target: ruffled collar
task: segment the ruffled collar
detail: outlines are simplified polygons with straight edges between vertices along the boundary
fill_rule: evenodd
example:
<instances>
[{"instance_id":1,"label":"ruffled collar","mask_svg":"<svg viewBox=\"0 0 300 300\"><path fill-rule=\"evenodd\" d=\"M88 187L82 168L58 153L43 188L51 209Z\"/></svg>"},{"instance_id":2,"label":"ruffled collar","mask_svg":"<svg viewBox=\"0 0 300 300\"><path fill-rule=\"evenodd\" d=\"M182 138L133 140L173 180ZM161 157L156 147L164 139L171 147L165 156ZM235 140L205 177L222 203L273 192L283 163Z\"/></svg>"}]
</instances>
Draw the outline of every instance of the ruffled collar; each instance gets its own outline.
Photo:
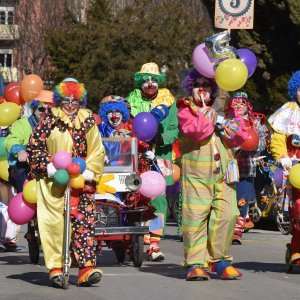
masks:
<instances>
[{"instance_id":1,"label":"ruffled collar","mask_svg":"<svg viewBox=\"0 0 300 300\"><path fill-rule=\"evenodd\" d=\"M50 109L52 113L56 118L58 118L70 128L76 127L74 128L78 129L82 128L82 123L86 122L85 121L90 115L88 111L84 109L79 109L75 118L73 121L63 112L61 108L57 107L54 107Z\"/></svg>"},{"instance_id":2,"label":"ruffled collar","mask_svg":"<svg viewBox=\"0 0 300 300\"><path fill-rule=\"evenodd\" d=\"M287 135L294 135L292 134L300 135L300 109L297 103L295 102L287 102L281 107L273 114L269 117L268 121L271 126L275 131L286 134Z\"/></svg>"}]
</instances>

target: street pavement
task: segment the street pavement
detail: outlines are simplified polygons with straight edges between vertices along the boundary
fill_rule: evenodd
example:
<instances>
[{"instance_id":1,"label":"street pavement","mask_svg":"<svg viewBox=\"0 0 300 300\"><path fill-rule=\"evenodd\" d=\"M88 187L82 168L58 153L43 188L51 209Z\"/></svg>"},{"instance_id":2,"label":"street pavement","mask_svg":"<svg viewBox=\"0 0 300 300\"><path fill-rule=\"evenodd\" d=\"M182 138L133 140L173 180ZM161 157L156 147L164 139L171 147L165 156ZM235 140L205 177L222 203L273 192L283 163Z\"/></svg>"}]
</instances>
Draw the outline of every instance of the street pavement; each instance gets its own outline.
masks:
<instances>
[{"instance_id":1,"label":"street pavement","mask_svg":"<svg viewBox=\"0 0 300 300\"><path fill-rule=\"evenodd\" d=\"M263 299L284 300L300 299L300 274L288 274L284 263L285 245L290 240L290 236L285 236L277 231L254 229L244 235L243 245L233 245L230 252L234 257L234 264L244 274L241 279L230 281L218 280L214 274L210 281L200 282L185 282L185 270L181 265L183 258L183 252L182 243L176 234L177 228L174 223L167 223L165 239L160 243L167 260L163 262L149 262L145 260L140 269L134 268L130 261L120 265L116 261L112 250L104 248L98 258L98 266L103 270L104 276L101 282L95 286L87 288L77 287L77 270L72 268L70 274L70 284L67 290L56 289L49 286L48 272L44 266L42 256L38 265L30 264L29 260L27 244L23 237L25 233L26 227L21 227L19 244L22 249L16 253L0 253L0 299L70 299L75 300L79 299L90 300L96 299L111 300L150 300L171 299L190 300L213 299L244 300Z\"/></svg>"}]
</instances>

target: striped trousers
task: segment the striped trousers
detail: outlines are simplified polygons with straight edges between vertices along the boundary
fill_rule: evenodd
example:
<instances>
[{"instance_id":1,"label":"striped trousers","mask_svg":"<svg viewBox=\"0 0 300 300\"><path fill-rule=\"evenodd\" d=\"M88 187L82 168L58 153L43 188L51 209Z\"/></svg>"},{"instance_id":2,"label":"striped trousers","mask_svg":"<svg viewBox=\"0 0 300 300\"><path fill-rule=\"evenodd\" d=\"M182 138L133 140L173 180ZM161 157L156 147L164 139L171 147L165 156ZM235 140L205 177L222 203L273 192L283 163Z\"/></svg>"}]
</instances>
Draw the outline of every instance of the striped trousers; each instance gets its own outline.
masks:
<instances>
[{"instance_id":1,"label":"striped trousers","mask_svg":"<svg viewBox=\"0 0 300 300\"><path fill-rule=\"evenodd\" d=\"M216 262L222 260L232 260L232 256L228 256L228 252L231 245L234 230L234 226L239 213L237 206L235 185L228 185L223 181L215 183L205 183L201 182L194 177L191 179L187 175L182 182L182 227L185 263L188 265L198 264L203 266L207 266L208 262Z\"/></svg>"}]
</instances>

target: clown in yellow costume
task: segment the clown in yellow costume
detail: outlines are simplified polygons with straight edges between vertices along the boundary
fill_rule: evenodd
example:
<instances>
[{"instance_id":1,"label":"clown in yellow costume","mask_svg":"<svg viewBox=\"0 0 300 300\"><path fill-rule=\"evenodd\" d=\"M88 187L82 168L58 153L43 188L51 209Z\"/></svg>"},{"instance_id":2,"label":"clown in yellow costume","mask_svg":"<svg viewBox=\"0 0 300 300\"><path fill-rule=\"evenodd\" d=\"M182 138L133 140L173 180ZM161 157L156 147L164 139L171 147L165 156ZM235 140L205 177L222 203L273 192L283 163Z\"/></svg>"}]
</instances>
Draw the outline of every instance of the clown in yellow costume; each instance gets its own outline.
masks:
<instances>
[{"instance_id":1,"label":"clown in yellow costume","mask_svg":"<svg viewBox=\"0 0 300 300\"><path fill-rule=\"evenodd\" d=\"M27 150L31 166L37 180L37 211L40 235L44 254L46 267L50 270L50 279L54 287L62 287L63 246L64 210L64 199L65 187L58 186L52 179L56 169L51 160L58 151L66 151L73 157L80 157L86 161L86 170L81 174L85 180L85 188L78 190L71 190L71 226L72 230L70 247L79 265L78 284L83 287L99 282L102 276L102 271L96 268L96 258L94 246L94 197L95 185L94 181L98 181L103 172L104 148L93 117L84 107L86 103L86 91L83 84L74 79L70 79L57 85L54 90L54 106L34 130L30 139Z\"/></svg>"}]
</instances>

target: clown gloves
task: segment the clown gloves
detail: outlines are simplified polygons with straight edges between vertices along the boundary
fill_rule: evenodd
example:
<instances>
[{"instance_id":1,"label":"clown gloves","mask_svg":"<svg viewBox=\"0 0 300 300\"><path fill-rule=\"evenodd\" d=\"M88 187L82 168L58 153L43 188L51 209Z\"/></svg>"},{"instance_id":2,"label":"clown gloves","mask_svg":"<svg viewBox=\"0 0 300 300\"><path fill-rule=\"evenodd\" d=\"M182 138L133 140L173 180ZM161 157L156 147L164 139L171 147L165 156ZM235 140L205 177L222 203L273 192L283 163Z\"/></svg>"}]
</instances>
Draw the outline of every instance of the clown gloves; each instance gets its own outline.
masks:
<instances>
[{"instance_id":1,"label":"clown gloves","mask_svg":"<svg viewBox=\"0 0 300 300\"><path fill-rule=\"evenodd\" d=\"M54 163L50 163L47 165L47 169L48 177L51 178L52 178L57 170L53 164Z\"/></svg>"},{"instance_id":2,"label":"clown gloves","mask_svg":"<svg viewBox=\"0 0 300 300\"><path fill-rule=\"evenodd\" d=\"M284 170L286 170L292 167L292 161L290 157L286 156L283 157L278 160L278 161L281 165Z\"/></svg>"},{"instance_id":3,"label":"clown gloves","mask_svg":"<svg viewBox=\"0 0 300 300\"><path fill-rule=\"evenodd\" d=\"M216 117L216 124L218 124L223 125L225 122L225 117L223 115L219 114L217 114Z\"/></svg>"},{"instance_id":4,"label":"clown gloves","mask_svg":"<svg viewBox=\"0 0 300 300\"><path fill-rule=\"evenodd\" d=\"M92 181L94 178L94 174L93 172L89 170L85 170L82 174L83 177L85 181Z\"/></svg>"},{"instance_id":5,"label":"clown gloves","mask_svg":"<svg viewBox=\"0 0 300 300\"><path fill-rule=\"evenodd\" d=\"M155 159L155 155L153 151L148 150L144 152L143 155L144 157L150 160L154 160Z\"/></svg>"}]
</instances>

